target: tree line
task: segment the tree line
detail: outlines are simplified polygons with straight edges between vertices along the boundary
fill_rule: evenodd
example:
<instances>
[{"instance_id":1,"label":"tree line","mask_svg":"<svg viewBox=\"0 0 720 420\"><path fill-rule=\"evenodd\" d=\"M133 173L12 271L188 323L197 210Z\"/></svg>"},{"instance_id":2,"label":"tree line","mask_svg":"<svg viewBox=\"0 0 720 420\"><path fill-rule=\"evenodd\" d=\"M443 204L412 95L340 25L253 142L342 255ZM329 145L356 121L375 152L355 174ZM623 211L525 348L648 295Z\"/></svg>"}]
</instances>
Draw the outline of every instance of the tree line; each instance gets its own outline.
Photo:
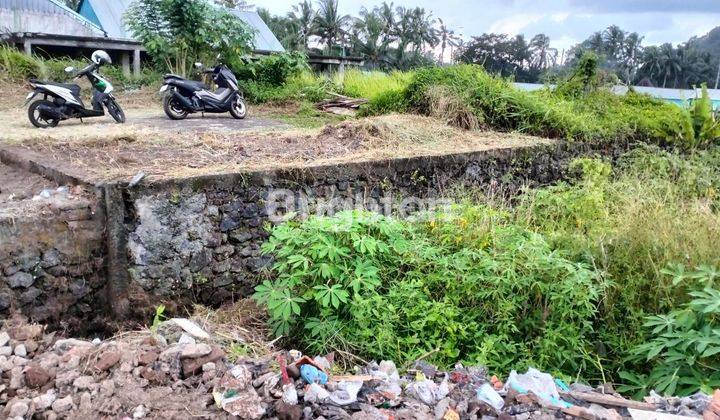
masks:
<instances>
[{"instance_id":1,"label":"tree line","mask_svg":"<svg viewBox=\"0 0 720 420\"><path fill-rule=\"evenodd\" d=\"M480 64L489 71L522 82L550 82L566 74L586 51L595 51L604 72L618 83L674 88L687 88L705 83L710 87L717 88L720 81L720 26L704 37L691 39L676 46L669 44L643 46L643 36L635 32L627 32L614 25L593 34L567 51L560 52L552 47L550 37L541 33L528 39L523 35L510 36L506 34L484 33L465 40L443 21L421 7L403 7L386 1L372 8L362 7L357 17L344 14L339 11L339 0L301 0L285 15L274 15L268 9L258 8L258 13L287 50L335 56L358 56L364 58L366 67L379 70L406 69L455 62ZM217 36L222 42L208 42L206 33L203 40L196 40L201 32L171 25L163 26L164 21L172 22L172 18L157 19L160 9L185 9L210 10L197 0L184 3L171 0L143 0L132 3L143 6L136 9L136 19L128 20L132 29L167 61L169 56L183 54L170 48L177 37L191 40L180 44L190 45L192 50L209 43L227 50L230 46L228 41L246 40L248 36L225 19L218 25L208 25L207 32L227 31L233 36ZM250 7L244 0L208 0L227 8ZM77 6L77 0L66 0L70 6ZM167 27L176 29L175 34Z\"/></svg>"},{"instance_id":2,"label":"tree line","mask_svg":"<svg viewBox=\"0 0 720 420\"><path fill-rule=\"evenodd\" d=\"M338 0L305 0L293 6L288 15L274 15L266 9L259 8L258 12L286 49L329 55L362 56L370 69L406 69L451 61L483 65L489 72L509 77L521 82L537 82L550 81L567 72L586 51L593 51L599 56L601 68L622 83L674 88L687 88L704 83L715 88L720 60L720 47L715 52L702 47L696 38L675 46L669 44L643 46L643 36L635 32L627 32L615 25L593 34L567 51L560 52L552 46L548 35L538 34L529 39L522 35L510 36L506 34L486 33L464 40L440 18L434 17L422 7L409 8L386 2L371 8L363 7L355 17L339 13Z\"/></svg>"}]
</instances>

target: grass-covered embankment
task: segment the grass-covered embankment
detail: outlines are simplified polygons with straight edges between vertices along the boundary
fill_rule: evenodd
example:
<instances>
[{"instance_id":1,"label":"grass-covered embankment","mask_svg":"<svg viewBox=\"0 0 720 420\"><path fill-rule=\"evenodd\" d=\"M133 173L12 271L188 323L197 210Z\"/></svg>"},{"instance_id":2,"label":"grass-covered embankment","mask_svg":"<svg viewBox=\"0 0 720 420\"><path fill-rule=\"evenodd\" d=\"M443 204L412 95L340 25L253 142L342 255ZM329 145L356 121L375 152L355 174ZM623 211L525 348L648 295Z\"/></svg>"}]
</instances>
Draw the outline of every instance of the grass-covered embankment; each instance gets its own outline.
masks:
<instances>
[{"instance_id":1,"label":"grass-covered embankment","mask_svg":"<svg viewBox=\"0 0 720 420\"><path fill-rule=\"evenodd\" d=\"M614 170L600 160L581 159L572 164L579 176L572 182L525 192L515 206L496 200L464 202L450 212L413 222L360 213L344 213L332 218L316 218L277 226L263 249L276 255L275 279L258 286L256 298L267 306L276 330L313 354L336 350L371 359L393 359L402 364L423 356L430 362L449 367L458 362L487 365L493 373L505 375L511 370L534 366L570 379L622 382L624 390L641 393L653 389L671 394L686 394L719 386L720 338L711 331L720 328L720 294L718 290L720 251L715 243L719 233L720 148L688 155L654 150L639 150L624 156Z\"/></svg>"}]
</instances>

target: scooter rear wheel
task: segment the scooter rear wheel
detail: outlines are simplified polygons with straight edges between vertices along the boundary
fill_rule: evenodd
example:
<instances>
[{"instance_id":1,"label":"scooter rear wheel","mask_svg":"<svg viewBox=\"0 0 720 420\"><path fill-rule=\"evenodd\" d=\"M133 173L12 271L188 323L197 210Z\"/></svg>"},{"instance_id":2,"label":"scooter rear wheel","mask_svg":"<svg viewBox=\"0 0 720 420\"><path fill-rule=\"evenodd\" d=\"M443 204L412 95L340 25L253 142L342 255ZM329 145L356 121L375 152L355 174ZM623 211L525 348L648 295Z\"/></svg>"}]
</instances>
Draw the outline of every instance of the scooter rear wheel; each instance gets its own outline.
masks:
<instances>
[{"instance_id":1,"label":"scooter rear wheel","mask_svg":"<svg viewBox=\"0 0 720 420\"><path fill-rule=\"evenodd\" d=\"M169 118L175 120L181 120L187 118L188 112L175 97L171 94L168 95L166 95L163 101L163 105L164 111Z\"/></svg>"},{"instance_id":2,"label":"scooter rear wheel","mask_svg":"<svg viewBox=\"0 0 720 420\"><path fill-rule=\"evenodd\" d=\"M56 106L51 102L46 100L39 100L34 102L29 106L28 111L28 116L30 121L35 127L42 128L49 128L57 126L59 122L59 119L48 118L43 116L37 108L41 105L52 106L52 107Z\"/></svg>"},{"instance_id":3,"label":"scooter rear wheel","mask_svg":"<svg viewBox=\"0 0 720 420\"><path fill-rule=\"evenodd\" d=\"M107 108L109 113L117 123L123 123L127 120L124 112L120 106L115 100L114 98L108 98L105 104Z\"/></svg>"}]
</instances>

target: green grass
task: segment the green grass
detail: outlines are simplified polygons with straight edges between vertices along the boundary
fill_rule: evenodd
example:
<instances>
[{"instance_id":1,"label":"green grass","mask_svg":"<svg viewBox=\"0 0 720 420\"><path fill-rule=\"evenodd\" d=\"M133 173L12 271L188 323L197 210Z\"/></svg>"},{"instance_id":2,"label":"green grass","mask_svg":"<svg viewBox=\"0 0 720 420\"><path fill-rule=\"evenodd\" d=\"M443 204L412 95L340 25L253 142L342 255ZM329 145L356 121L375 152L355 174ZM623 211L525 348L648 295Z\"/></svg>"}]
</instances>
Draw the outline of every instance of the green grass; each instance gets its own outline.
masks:
<instances>
[{"instance_id":1,"label":"green grass","mask_svg":"<svg viewBox=\"0 0 720 420\"><path fill-rule=\"evenodd\" d=\"M579 159L571 165L576 176L567 183L527 191L510 204L504 198L475 198L434 219L407 221L355 213L291 223L275 228L263 251L276 254L275 280L258 287L256 298L269 305L275 331L297 338L294 343L317 354L337 349L376 359L390 358L401 364L429 352L428 361L447 367L459 361L488 366L494 374L506 375L509 370L535 366L566 378L578 377L591 382L631 380L633 392L658 382L647 375L663 366L663 354L647 364L644 358L632 358L653 335L644 325L648 317L683 308L699 281L693 278L720 279L720 249L716 243L720 233L720 147L688 154L646 147L622 156L615 168L598 159ZM710 385L692 380L681 389L685 395ZM677 281L680 264L686 271L685 280ZM715 361L718 356L703 356Z\"/></svg>"},{"instance_id":2,"label":"green grass","mask_svg":"<svg viewBox=\"0 0 720 420\"><path fill-rule=\"evenodd\" d=\"M296 112L275 111L271 113L272 117L295 128L308 129L320 128L328 124L332 124L344 121L347 117L328 113L317 110L313 104L309 102L300 102Z\"/></svg>"},{"instance_id":3,"label":"green grass","mask_svg":"<svg viewBox=\"0 0 720 420\"><path fill-rule=\"evenodd\" d=\"M404 89L408 84L412 77L413 72L405 72L395 71L391 73L387 73L376 71L371 72L354 69L346 70L345 75L335 74L332 80L334 84L342 94L356 98L374 99L388 91L395 91Z\"/></svg>"},{"instance_id":4,"label":"green grass","mask_svg":"<svg viewBox=\"0 0 720 420\"><path fill-rule=\"evenodd\" d=\"M61 82L69 82L69 75L63 70L70 66L80 69L87 65L89 61L66 58L57 58L47 59L36 56L28 56L16 49L8 46L0 46L0 76L10 81L21 82L32 78L36 78ZM100 71L110 79L116 87L122 90L136 89L142 86L159 85L162 81L162 75L149 68L143 68L140 75L125 75L119 66L105 66Z\"/></svg>"}]
</instances>

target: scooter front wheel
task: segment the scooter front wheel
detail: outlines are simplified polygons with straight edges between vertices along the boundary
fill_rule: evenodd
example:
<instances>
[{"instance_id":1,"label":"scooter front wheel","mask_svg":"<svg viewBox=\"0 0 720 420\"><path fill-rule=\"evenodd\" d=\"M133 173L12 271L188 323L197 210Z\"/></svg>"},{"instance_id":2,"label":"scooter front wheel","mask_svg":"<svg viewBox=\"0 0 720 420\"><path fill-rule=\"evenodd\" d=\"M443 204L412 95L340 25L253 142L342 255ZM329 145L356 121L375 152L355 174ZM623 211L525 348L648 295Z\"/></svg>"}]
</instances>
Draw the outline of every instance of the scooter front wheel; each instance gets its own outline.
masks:
<instances>
[{"instance_id":1,"label":"scooter front wheel","mask_svg":"<svg viewBox=\"0 0 720 420\"><path fill-rule=\"evenodd\" d=\"M119 105L114 98L111 97L107 99L106 104L105 104L107 108L109 113L117 123L123 123L127 120L123 110Z\"/></svg>"},{"instance_id":2,"label":"scooter front wheel","mask_svg":"<svg viewBox=\"0 0 720 420\"><path fill-rule=\"evenodd\" d=\"M55 127L59 124L59 119L51 118L44 115L42 113L38 108L42 105L53 107L55 107L54 103L46 100L39 100L34 102L29 106L28 111L28 116L30 121L35 127L42 128L48 128Z\"/></svg>"},{"instance_id":3,"label":"scooter front wheel","mask_svg":"<svg viewBox=\"0 0 720 420\"><path fill-rule=\"evenodd\" d=\"M236 119L244 119L247 114L247 107L245 102L242 97L238 96L233 103L230 108L230 112L232 116Z\"/></svg>"},{"instance_id":4,"label":"scooter front wheel","mask_svg":"<svg viewBox=\"0 0 720 420\"><path fill-rule=\"evenodd\" d=\"M181 120L187 118L188 112L174 95L169 94L164 97L163 104L164 111L169 118L175 120Z\"/></svg>"}]
</instances>

